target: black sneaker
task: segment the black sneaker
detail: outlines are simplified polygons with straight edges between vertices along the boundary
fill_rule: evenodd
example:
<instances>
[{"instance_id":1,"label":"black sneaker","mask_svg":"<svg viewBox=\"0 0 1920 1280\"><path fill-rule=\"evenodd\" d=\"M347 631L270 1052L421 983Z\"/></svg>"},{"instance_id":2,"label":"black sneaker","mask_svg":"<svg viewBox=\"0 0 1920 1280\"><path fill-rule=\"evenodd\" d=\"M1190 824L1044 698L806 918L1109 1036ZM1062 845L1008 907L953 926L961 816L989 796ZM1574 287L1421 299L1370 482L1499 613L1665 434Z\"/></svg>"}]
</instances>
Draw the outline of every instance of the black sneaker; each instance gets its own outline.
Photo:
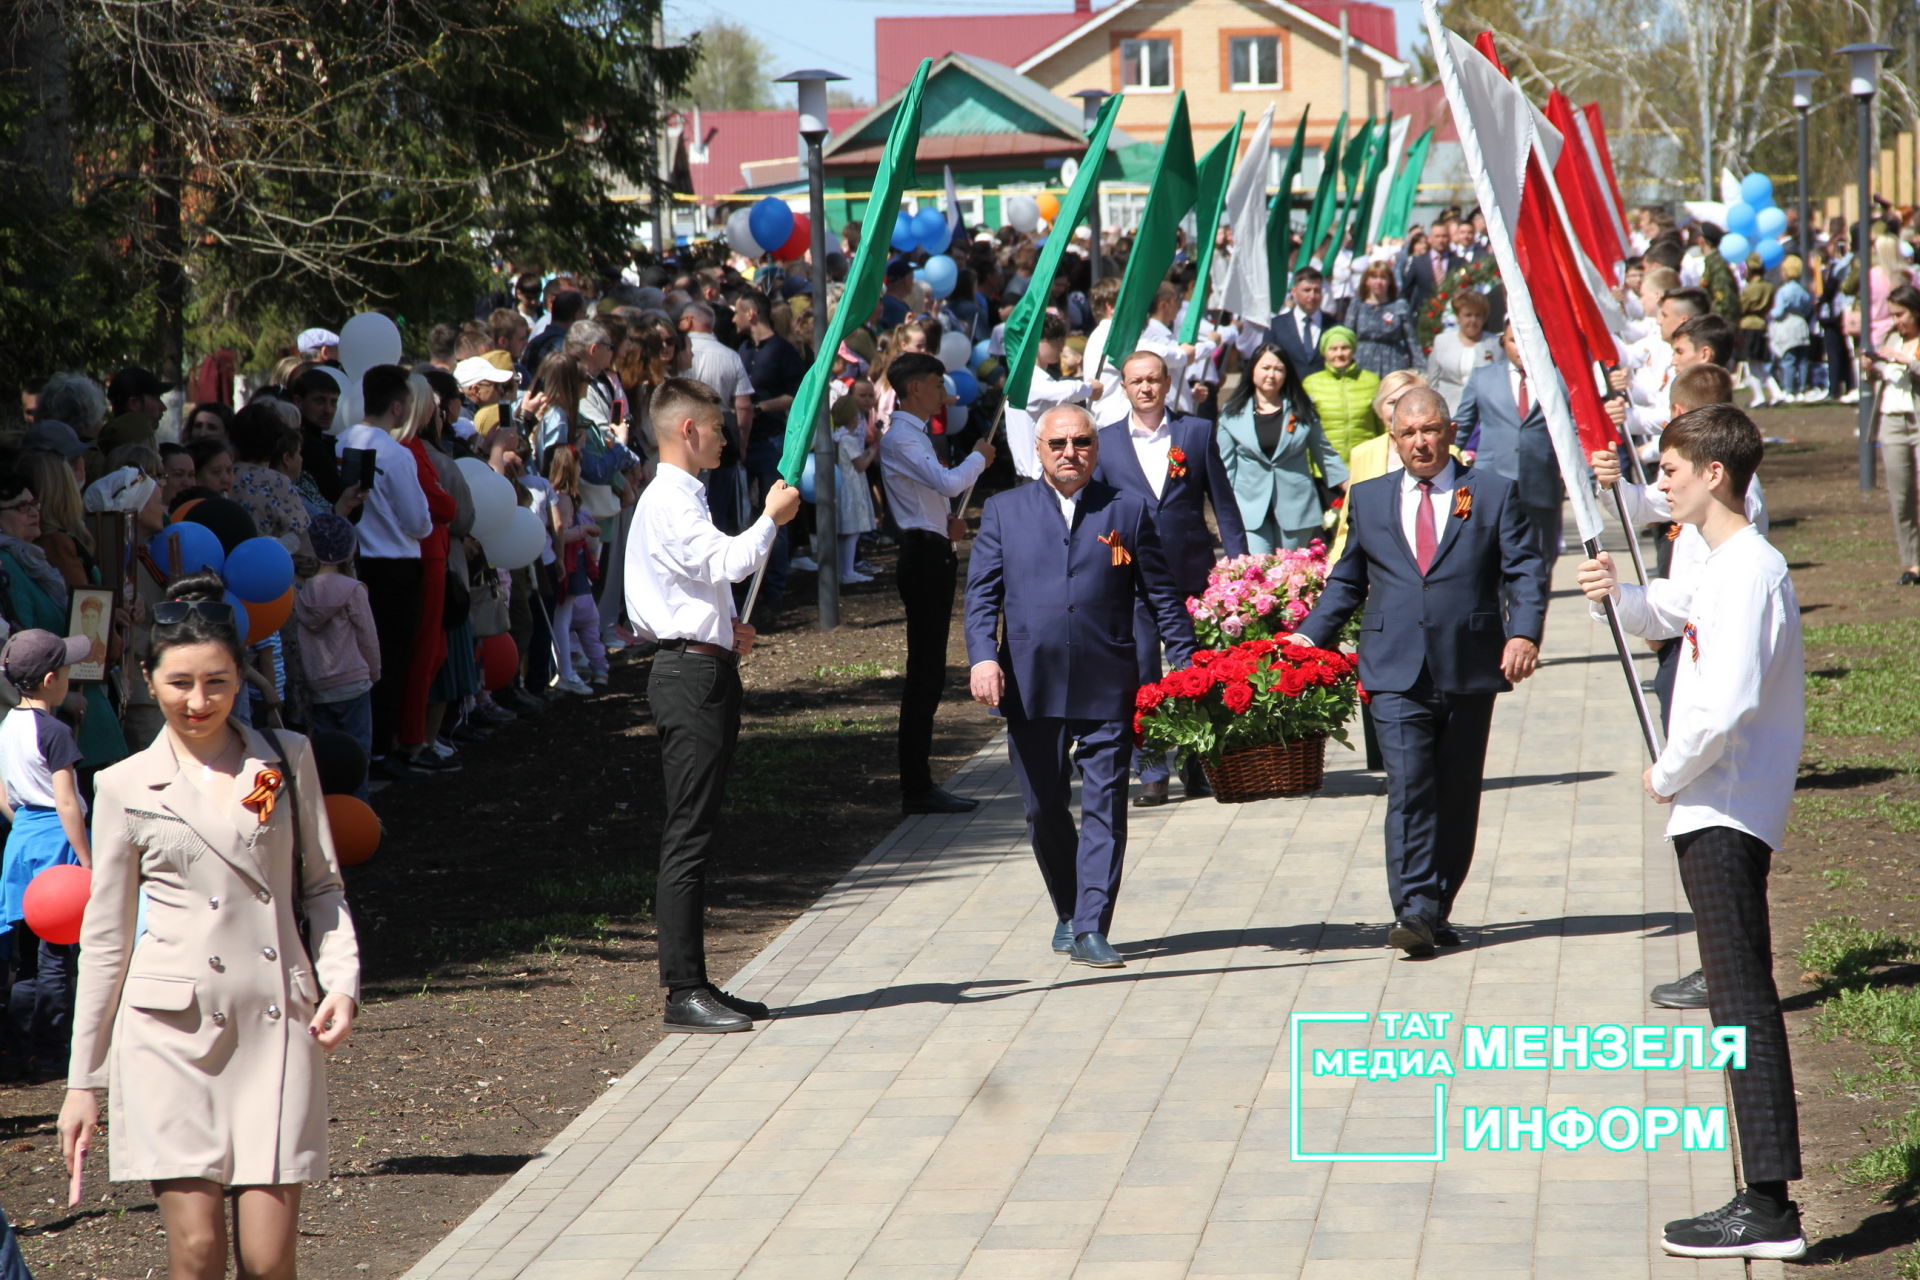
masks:
<instances>
[{"instance_id":1,"label":"black sneaker","mask_svg":"<svg viewBox=\"0 0 1920 1280\"><path fill-rule=\"evenodd\" d=\"M1676 1009L1701 1009L1709 1007L1708 990L1703 970L1697 970L1673 982L1657 985L1651 989L1649 996L1651 1003L1657 1006Z\"/></svg>"},{"instance_id":2,"label":"black sneaker","mask_svg":"<svg viewBox=\"0 0 1920 1280\"><path fill-rule=\"evenodd\" d=\"M768 1006L763 1003L738 997L710 983L706 989L720 1004L733 1011L756 1021L767 1020L772 1016Z\"/></svg>"},{"instance_id":3,"label":"black sneaker","mask_svg":"<svg viewBox=\"0 0 1920 1280\"><path fill-rule=\"evenodd\" d=\"M1789 1201L1783 1213L1755 1202L1745 1191L1723 1206L1700 1216L1667 1223L1661 1246L1670 1255L1698 1258L1739 1258L1790 1260L1802 1257L1807 1251L1797 1204Z\"/></svg>"}]
</instances>

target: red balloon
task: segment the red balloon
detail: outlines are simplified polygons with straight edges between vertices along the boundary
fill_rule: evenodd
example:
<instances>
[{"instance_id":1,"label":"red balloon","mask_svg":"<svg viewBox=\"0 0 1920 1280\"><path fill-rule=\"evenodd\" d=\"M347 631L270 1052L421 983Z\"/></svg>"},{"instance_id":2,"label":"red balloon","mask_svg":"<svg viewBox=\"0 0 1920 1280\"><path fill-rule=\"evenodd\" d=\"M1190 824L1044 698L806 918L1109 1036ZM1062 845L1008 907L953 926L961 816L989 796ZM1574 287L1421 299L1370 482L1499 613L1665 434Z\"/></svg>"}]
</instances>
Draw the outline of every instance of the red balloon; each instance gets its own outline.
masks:
<instances>
[{"instance_id":1,"label":"red balloon","mask_svg":"<svg viewBox=\"0 0 1920 1280\"><path fill-rule=\"evenodd\" d=\"M804 256L811 248L811 230L808 215L796 213L793 216L794 225L793 230L786 242L771 254L777 261L791 261Z\"/></svg>"},{"instance_id":2,"label":"red balloon","mask_svg":"<svg viewBox=\"0 0 1920 1280\"><path fill-rule=\"evenodd\" d=\"M90 892L91 874L86 868L69 864L46 868L33 878L23 895L23 916L28 926L36 936L53 945L69 945L79 941L84 913Z\"/></svg>"},{"instance_id":3,"label":"red balloon","mask_svg":"<svg viewBox=\"0 0 1920 1280\"><path fill-rule=\"evenodd\" d=\"M379 847L383 833L379 819L369 805L352 795L337 794L325 796L324 801L337 859L342 866L358 865L370 859Z\"/></svg>"},{"instance_id":4,"label":"red balloon","mask_svg":"<svg viewBox=\"0 0 1920 1280\"><path fill-rule=\"evenodd\" d=\"M510 685L518 673L519 659L517 648L510 634L502 633L479 640L476 657L481 669L483 684L489 692L497 691Z\"/></svg>"}]
</instances>

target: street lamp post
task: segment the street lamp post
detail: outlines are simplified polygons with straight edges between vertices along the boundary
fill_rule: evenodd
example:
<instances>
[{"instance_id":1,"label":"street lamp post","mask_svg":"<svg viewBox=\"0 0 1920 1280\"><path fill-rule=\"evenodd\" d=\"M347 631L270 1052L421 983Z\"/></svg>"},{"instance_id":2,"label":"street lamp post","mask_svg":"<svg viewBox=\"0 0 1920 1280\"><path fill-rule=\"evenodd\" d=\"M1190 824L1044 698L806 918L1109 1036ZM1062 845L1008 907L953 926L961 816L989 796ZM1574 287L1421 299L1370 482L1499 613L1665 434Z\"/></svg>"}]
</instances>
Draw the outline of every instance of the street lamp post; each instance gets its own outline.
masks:
<instances>
[{"instance_id":1,"label":"street lamp post","mask_svg":"<svg viewBox=\"0 0 1920 1280\"><path fill-rule=\"evenodd\" d=\"M1864 357L1871 349L1871 287L1872 239L1871 234L1873 101L1877 91L1881 55L1892 50L1880 43L1857 43L1837 50L1850 58L1849 90L1857 102L1858 146L1859 217L1856 235L1855 264L1860 285L1857 303L1860 319L1857 352ZM1876 458L1873 435L1875 398L1866 392L1863 369L1858 406L1859 490L1868 491L1874 487Z\"/></svg>"},{"instance_id":2,"label":"street lamp post","mask_svg":"<svg viewBox=\"0 0 1920 1280\"><path fill-rule=\"evenodd\" d=\"M1088 219L1091 242L1091 282L1098 282L1102 276L1101 263L1101 204L1098 181L1100 168L1096 167L1094 185L1092 189ZM1072 94L1082 101L1084 129L1089 135L1096 124L1102 102L1111 95L1108 91L1097 89L1084 89ZM1104 166L1105 155L1088 157L1089 161L1097 166Z\"/></svg>"},{"instance_id":3,"label":"street lamp post","mask_svg":"<svg viewBox=\"0 0 1920 1280\"><path fill-rule=\"evenodd\" d=\"M1792 86L1792 104L1797 113L1797 200L1798 222L1797 249L1802 262L1810 267L1809 255L1811 242L1808 167L1808 142L1809 114L1813 104L1811 84L1821 73L1809 70L1794 70L1782 73L1781 78L1789 80Z\"/></svg>"},{"instance_id":4,"label":"street lamp post","mask_svg":"<svg viewBox=\"0 0 1920 1280\"><path fill-rule=\"evenodd\" d=\"M797 86L799 134L805 144L809 189L810 246L812 293L811 305L816 343L827 327L826 225L822 147L828 133L827 83L847 79L835 72L808 68L779 77L776 83L793 83ZM823 397L814 425L815 493L815 558L817 562L819 628L826 631L839 626L839 563L835 473L837 458Z\"/></svg>"}]
</instances>

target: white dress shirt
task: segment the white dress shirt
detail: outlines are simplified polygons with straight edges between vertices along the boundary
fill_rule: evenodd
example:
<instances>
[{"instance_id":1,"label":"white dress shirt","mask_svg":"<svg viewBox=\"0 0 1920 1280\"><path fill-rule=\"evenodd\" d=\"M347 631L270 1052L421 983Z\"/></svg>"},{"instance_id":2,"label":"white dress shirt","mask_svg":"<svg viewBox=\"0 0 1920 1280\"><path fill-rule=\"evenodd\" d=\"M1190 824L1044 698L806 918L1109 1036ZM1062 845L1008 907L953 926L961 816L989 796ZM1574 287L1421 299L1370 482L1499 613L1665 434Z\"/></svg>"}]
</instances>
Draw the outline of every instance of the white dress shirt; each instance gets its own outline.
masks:
<instances>
[{"instance_id":1,"label":"white dress shirt","mask_svg":"<svg viewBox=\"0 0 1920 1280\"><path fill-rule=\"evenodd\" d=\"M896 407L880 444L883 488L897 524L903 530L915 530L947 536L952 499L965 493L985 469L984 455L972 451L957 467L944 467L935 452L923 421Z\"/></svg>"},{"instance_id":2,"label":"white dress shirt","mask_svg":"<svg viewBox=\"0 0 1920 1280\"><path fill-rule=\"evenodd\" d=\"M1456 464L1449 458L1440 472L1432 478L1431 503L1433 507L1436 551L1444 535L1446 524L1451 515L1452 493L1459 479ZM1408 548L1417 551L1416 532L1419 506L1423 496L1417 478L1411 473L1403 470L1401 478L1401 524Z\"/></svg>"},{"instance_id":3,"label":"white dress shirt","mask_svg":"<svg viewBox=\"0 0 1920 1280\"><path fill-rule=\"evenodd\" d=\"M419 559L419 541L431 534L432 521L413 453L382 428L363 422L347 428L336 437L336 457L343 456L347 449L372 449L375 454L376 478L365 499L357 525L359 554L373 559Z\"/></svg>"},{"instance_id":4,"label":"white dress shirt","mask_svg":"<svg viewBox=\"0 0 1920 1280\"><path fill-rule=\"evenodd\" d=\"M1109 389L1095 407L1096 422L1110 422L1131 408L1120 373L1120 364L1137 351L1150 351L1160 356L1165 363L1170 381L1167 396L1167 404L1174 413L1192 413L1193 402L1186 372L1191 360L1182 352L1174 332L1159 320L1149 317L1130 351L1107 353L1110 375L1094 374L1095 378L1106 383ZM1095 331L1104 351L1107 336L1098 325ZM1090 359L1084 368L1095 369ZM1092 342L1090 338L1088 356L1092 357Z\"/></svg>"},{"instance_id":5,"label":"white dress shirt","mask_svg":"<svg viewBox=\"0 0 1920 1280\"><path fill-rule=\"evenodd\" d=\"M1157 500L1162 496L1168 473L1171 445L1171 432L1169 414L1164 410L1157 425L1149 427L1130 414L1127 420L1127 436L1142 471Z\"/></svg>"},{"instance_id":6,"label":"white dress shirt","mask_svg":"<svg viewBox=\"0 0 1920 1280\"><path fill-rule=\"evenodd\" d=\"M1683 634L1666 744L1650 773L1656 793L1675 798L1666 831L1669 838L1718 825L1742 830L1776 848L1781 844L1797 775L1804 724L1804 665L1799 607L1784 558L1750 525L1712 549L1692 591L1670 579L1656 579L1644 588L1624 583L1618 589L1618 612L1624 628L1639 635Z\"/></svg>"},{"instance_id":7,"label":"white dress shirt","mask_svg":"<svg viewBox=\"0 0 1920 1280\"><path fill-rule=\"evenodd\" d=\"M1710 549L1697 526L1682 524L1672 544L1667 580L1671 585L1666 599L1684 613L1684 600L1690 598L1705 570ZM1672 520L1671 506L1666 495L1655 488L1622 481L1619 487L1629 522L1635 527ZM1764 536L1769 526L1762 486L1756 475L1750 480L1745 500L1746 515L1751 524ZM1666 635L1648 635L1648 639L1668 639L1681 633L1677 627Z\"/></svg>"},{"instance_id":8,"label":"white dress shirt","mask_svg":"<svg viewBox=\"0 0 1920 1280\"><path fill-rule=\"evenodd\" d=\"M1046 484L1056 500L1068 530L1072 529L1078 504L1085 491L1084 484L1071 495L1061 492L1048 481L1043 479L1042 483Z\"/></svg>"},{"instance_id":9,"label":"white dress shirt","mask_svg":"<svg viewBox=\"0 0 1920 1280\"><path fill-rule=\"evenodd\" d=\"M664 460L639 500L629 532L624 563L626 611L642 635L657 640L692 640L732 649L735 610L731 585L747 578L767 559L776 538L776 524L764 513L739 535L728 537L714 525L701 479Z\"/></svg>"},{"instance_id":10,"label":"white dress shirt","mask_svg":"<svg viewBox=\"0 0 1920 1280\"><path fill-rule=\"evenodd\" d=\"M1004 412L1007 447L1016 473L1026 480L1038 479L1042 474L1037 451L1037 423L1040 416L1050 409L1062 404L1085 403L1091 392L1091 384L1075 379L1056 378L1041 366L1035 368L1030 384L1027 407L1023 409L1008 404Z\"/></svg>"}]
</instances>

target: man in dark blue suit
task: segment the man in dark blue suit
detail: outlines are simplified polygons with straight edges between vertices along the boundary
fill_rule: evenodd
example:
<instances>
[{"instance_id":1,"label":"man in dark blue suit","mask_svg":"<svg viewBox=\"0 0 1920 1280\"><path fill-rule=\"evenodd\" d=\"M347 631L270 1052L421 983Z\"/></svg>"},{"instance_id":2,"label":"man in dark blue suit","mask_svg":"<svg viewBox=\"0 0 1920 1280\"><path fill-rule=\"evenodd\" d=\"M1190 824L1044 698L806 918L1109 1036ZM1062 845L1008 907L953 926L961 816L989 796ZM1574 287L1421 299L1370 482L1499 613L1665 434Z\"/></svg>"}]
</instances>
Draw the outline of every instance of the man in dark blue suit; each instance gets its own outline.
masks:
<instances>
[{"instance_id":1,"label":"man in dark blue suit","mask_svg":"<svg viewBox=\"0 0 1920 1280\"><path fill-rule=\"evenodd\" d=\"M1319 349L1319 338L1329 327L1339 323L1337 318L1321 309L1324 295L1324 280L1320 271L1308 266L1293 276L1290 306L1274 315L1268 327L1270 339L1286 352L1298 376L1303 378L1324 368L1324 358Z\"/></svg>"},{"instance_id":2,"label":"man in dark blue suit","mask_svg":"<svg viewBox=\"0 0 1920 1280\"><path fill-rule=\"evenodd\" d=\"M971 560L964 619L973 696L1006 717L1011 760L1023 792L1030 840L1058 918L1052 946L1079 964L1105 968L1123 965L1107 940L1124 859L1128 762L1135 702L1137 601L1146 601L1156 647L1163 639L1174 662L1185 664L1196 647L1191 624L1171 578L1146 502L1093 478L1102 446L1091 415L1076 405L1049 409L1035 426L1043 480L995 495L986 503ZM1082 820L1077 834L1068 805L1074 764L1082 776Z\"/></svg>"},{"instance_id":3,"label":"man in dark blue suit","mask_svg":"<svg viewBox=\"0 0 1920 1280\"><path fill-rule=\"evenodd\" d=\"M1541 589L1544 596L1561 542L1564 488L1546 419L1521 366L1511 324L1501 338L1506 360L1479 367L1470 375L1455 414L1456 430L1478 471L1495 473L1513 482L1540 557Z\"/></svg>"},{"instance_id":4,"label":"man in dark blue suit","mask_svg":"<svg viewBox=\"0 0 1920 1280\"><path fill-rule=\"evenodd\" d=\"M1409 256L1406 266L1405 281L1402 294L1411 315L1418 317L1422 312L1428 299L1434 295L1451 271L1460 264L1450 251L1452 220L1442 219L1434 223L1429 236L1427 251Z\"/></svg>"},{"instance_id":5,"label":"man in dark blue suit","mask_svg":"<svg viewBox=\"0 0 1920 1280\"><path fill-rule=\"evenodd\" d=\"M1449 454L1456 432L1439 393L1416 387L1397 403L1390 435L1405 468L1350 488L1348 542L1315 608L1291 637L1296 643L1331 644L1355 610L1366 604L1359 648L1359 676L1368 693L1389 783L1384 853L1394 918L1388 943L1418 957L1460 942L1449 921L1453 902L1469 870L1474 848L1486 746L1495 696L1534 671L1546 605L1533 538L1512 482L1482 468L1460 468ZM1502 588L1511 602L1503 619Z\"/></svg>"},{"instance_id":6,"label":"man in dark blue suit","mask_svg":"<svg viewBox=\"0 0 1920 1280\"><path fill-rule=\"evenodd\" d=\"M1096 478L1142 500L1155 524L1180 601L1202 594L1215 561L1213 535L1206 524L1205 509L1210 503L1228 557L1247 554L1247 541L1242 518L1214 438L1214 425L1204 419L1174 414L1165 406L1171 383L1165 361L1152 351L1136 351L1121 363L1122 384L1131 407L1127 419L1101 427L1101 453ZM1138 650L1138 684L1152 683L1161 677L1160 643L1146 602L1140 603L1133 632ZM1150 806L1166 803L1169 772L1165 752L1139 752L1138 762L1143 788L1135 803ZM1184 772L1188 795L1208 795L1203 773L1195 762Z\"/></svg>"}]
</instances>

